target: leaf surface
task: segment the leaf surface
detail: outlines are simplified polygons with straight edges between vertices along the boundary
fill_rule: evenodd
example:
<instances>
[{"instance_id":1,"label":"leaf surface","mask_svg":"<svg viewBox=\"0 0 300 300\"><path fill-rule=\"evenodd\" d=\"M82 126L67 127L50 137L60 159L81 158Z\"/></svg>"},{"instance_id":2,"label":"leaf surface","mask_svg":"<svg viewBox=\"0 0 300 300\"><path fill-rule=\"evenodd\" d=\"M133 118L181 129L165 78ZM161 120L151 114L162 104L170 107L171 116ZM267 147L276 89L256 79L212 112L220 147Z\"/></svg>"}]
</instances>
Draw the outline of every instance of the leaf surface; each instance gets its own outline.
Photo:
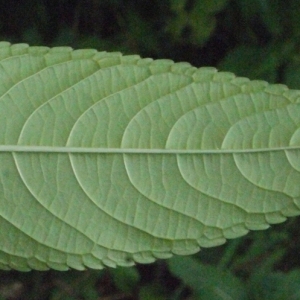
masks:
<instances>
[{"instance_id":1,"label":"leaf surface","mask_svg":"<svg viewBox=\"0 0 300 300\"><path fill-rule=\"evenodd\" d=\"M167 258L175 254L185 255L197 252L200 248L220 245L228 239L242 236L250 230L266 229L270 224L282 222L289 216L299 215L300 200L300 91L288 90L284 85L270 85L262 81L252 81L210 68L195 68L186 63L177 63L167 60L142 59L138 56L123 56L118 53L98 52L94 50L73 50L67 47L48 48L44 47L30 47L24 44L11 45L3 42L0 46L0 226L0 268L21 270L54 268L59 270L93 268L118 265L129 266L136 262L149 263L158 258Z\"/></svg>"}]
</instances>

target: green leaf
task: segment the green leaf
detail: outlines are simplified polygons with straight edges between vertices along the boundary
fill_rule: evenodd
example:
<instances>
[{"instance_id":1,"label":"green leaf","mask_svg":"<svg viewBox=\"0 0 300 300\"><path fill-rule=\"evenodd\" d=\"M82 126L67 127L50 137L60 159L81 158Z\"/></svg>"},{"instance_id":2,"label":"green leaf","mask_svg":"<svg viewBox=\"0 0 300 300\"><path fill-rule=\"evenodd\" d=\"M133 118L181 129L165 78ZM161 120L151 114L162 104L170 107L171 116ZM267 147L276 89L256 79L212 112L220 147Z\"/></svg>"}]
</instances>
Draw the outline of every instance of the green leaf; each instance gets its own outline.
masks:
<instances>
[{"instance_id":1,"label":"green leaf","mask_svg":"<svg viewBox=\"0 0 300 300\"><path fill-rule=\"evenodd\" d=\"M213 299L217 300L220 299L224 300L243 299L247 299L245 289L240 281L231 272L221 270L214 266L206 265L202 264L198 261L190 257L177 257L169 260L168 264L172 273L183 280L184 283L191 287L196 296L202 300Z\"/></svg>"},{"instance_id":2,"label":"green leaf","mask_svg":"<svg viewBox=\"0 0 300 300\"><path fill-rule=\"evenodd\" d=\"M186 63L175 64L168 60L142 59L137 55L123 56L118 53L98 52L94 50L73 50L67 47L29 47L23 44L0 43L0 50L0 239L0 268L7 269L28 270L33 269L44 270L51 268L60 270L124 266L131 266L136 262L149 263L158 258L168 258L175 254L185 255L197 252L200 248L220 245L228 239L242 236L250 230L266 229L271 224L285 221L287 216L299 215L300 193L300 92L291 90L281 85L270 85L265 82L238 78L230 73L219 73L213 68L195 68Z\"/></svg>"},{"instance_id":3,"label":"green leaf","mask_svg":"<svg viewBox=\"0 0 300 300\"><path fill-rule=\"evenodd\" d=\"M183 1L179 0L171 0L171 9L174 14L170 19L167 24L166 31L170 33L176 42L185 43L189 42L193 44L203 45L211 36L216 26L216 22L215 15L219 12L225 7L229 0L218 0L210 1L212 0L195 1L193 2L185 0Z\"/></svg>"},{"instance_id":4,"label":"green leaf","mask_svg":"<svg viewBox=\"0 0 300 300\"><path fill-rule=\"evenodd\" d=\"M260 280L252 283L251 290L253 294L253 299L272 300L290 299L296 300L300 299L300 270L295 270L285 274L286 273L277 272L266 274L265 276L261 276Z\"/></svg>"},{"instance_id":5,"label":"green leaf","mask_svg":"<svg viewBox=\"0 0 300 300\"><path fill-rule=\"evenodd\" d=\"M273 43L263 48L259 48L251 46L242 45L237 47L228 53L219 66L223 70L229 70L241 76L247 77L251 79L261 79L266 80L270 82L276 82L278 74L278 69L288 61L290 60L290 56L293 55L294 43L283 43L279 44Z\"/></svg>"},{"instance_id":6,"label":"green leaf","mask_svg":"<svg viewBox=\"0 0 300 300\"><path fill-rule=\"evenodd\" d=\"M247 23L253 26L254 24L260 26L263 24L267 28L270 33L275 36L281 34L283 29L283 25L282 2L275 0L255 0L250 2L246 0L240 0L235 2L238 7L241 14L240 18L243 20L243 23ZM290 3L286 7L285 14L285 18L288 14L286 11L289 9ZM294 21L289 23L294 24Z\"/></svg>"},{"instance_id":7,"label":"green leaf","mask_svg":"<svg viewBox=\"0 0 300 300\"><path fill-rule=\"evenodd\" d=\"M113 279L114 283L119 290L125 293L129 293L133 292L136 287L137 286L140 279L140 276L136 268L129 268L119 267L115 269L110 269L112 270L110 273Z\"/></svg>"},{"instance_id":8,"label":"green leaf","mask_svg":"<svg viewBox=\"0 0 300 300\"><path fill-rule=\"evenodd\" d=\"M168 298L168 296L162 286L154 283L155 284L150 284L142 286L139 291L138 298L138 299L145 300L164 300Z\"/></svg>"}]
</instances>

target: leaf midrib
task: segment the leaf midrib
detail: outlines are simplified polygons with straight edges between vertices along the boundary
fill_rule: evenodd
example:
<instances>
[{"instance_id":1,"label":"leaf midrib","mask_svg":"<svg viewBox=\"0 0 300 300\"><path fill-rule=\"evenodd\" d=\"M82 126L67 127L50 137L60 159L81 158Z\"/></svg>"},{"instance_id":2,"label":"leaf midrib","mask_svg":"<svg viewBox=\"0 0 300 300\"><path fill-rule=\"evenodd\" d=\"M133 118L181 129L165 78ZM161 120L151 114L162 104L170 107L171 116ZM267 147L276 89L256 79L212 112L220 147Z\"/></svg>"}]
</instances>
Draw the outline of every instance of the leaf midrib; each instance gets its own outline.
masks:
<instances>
[{"instance_id":1,"label":"leaf midrib","mask_svg":"<svg viewBox=\"0 0 300 300\"><path fill-rule=\"evenodd\" d=\"M67 146L63 147L59 146L39 146L17 145L0 145L0 154L1 152L44 153L75 153L108 154L224 154L247 153L270 152L281 151L296 150L300 150L300 146L288 146L280 147L260 148L234 149L154 149L132 148L112 148L80 147L73 147Z\"/></svg>"}]
</instances>

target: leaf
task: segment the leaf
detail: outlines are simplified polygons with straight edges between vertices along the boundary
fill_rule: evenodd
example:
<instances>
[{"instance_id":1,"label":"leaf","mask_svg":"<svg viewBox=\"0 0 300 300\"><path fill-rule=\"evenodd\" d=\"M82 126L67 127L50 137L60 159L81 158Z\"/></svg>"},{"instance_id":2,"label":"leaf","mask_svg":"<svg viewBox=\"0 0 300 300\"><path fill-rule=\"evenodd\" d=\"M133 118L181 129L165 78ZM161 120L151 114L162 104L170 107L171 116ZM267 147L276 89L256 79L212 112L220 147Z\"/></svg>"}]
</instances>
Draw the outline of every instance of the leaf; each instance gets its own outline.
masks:
<instances>
[{"instance_id":1,"label":"leaf","mask_svg":"<svg viewBox=\"0 0 300 300\"><path fill-rule=\"evenodd\" d=\"M253 294L253 298L255 299L272 300L291 299L295 300L300 299L300 274L299 270L294 270L288 273L275 272L270 273L260 277L257 281L252 283L251 290Z\"/></svg>"},{"instance_id":2,"label":"leaf","mask_svg":"<svg viewBox=\"0 0 300 300\"><path fill-rule=\"evenodd\" d=\"M289 15L286 11L282 15L282 3L277 0L273 1L267 0L262 1L260 0L255 0L250 3L245 0L241 0L236 3L241 14L240 18L244 24L247 23L253 26L259 26L258 30L263 31L266 29L274 36L278 36L282 34L283 28L283 16L287 17ZM294 21L289 23L294 24ZM290 6L290 3L287 5Z\"/></svg>"},{"instance_id":3,"label":"leaf","mask_svg":"<svg viewBox=\"0 0 300 300\"><path fill-rule=\"evenodd\" d=\"M125 293L132 293L138 284L140 279L140 276L136 268L129 268L119 267L115 269L110 269L113 270L110 274L112 276L115 286L121 291Z\"/></svg>"},{"instance_id":4,"label":"leaf","mask_svg":"<svg viewBox=\"0 0 300 300\"><path fill-rule=\"evenodd\" d=\"M177 257L169 260L168 264L172 273L182 279L184 283L191 287L197 298L202 300L213 299L219 300L220 299L224 300L241 299L248 299L245 292L245 288L237 277L236 277L230 272L221 270L214 266L203 264L196 260L190 257Z\"/></svg>"},{"instance_id":5,"label":"leaf","mask_svg":"<svg viewBox=\"0 0 300 300\"><path fill-rule=\"evenodd\" d=\"M0 50L0 239L0 268L7 269L28 270L32 269L45 270L51 268L59 270L123 266L132 266L135 262L149 263L158 258L167 258L175 254L185 255L197 252L200 248L220 245L228 239L242 236L250 230L266 229L271 224L285 221L287 216L299 215L300 189L300 104L299 91L288 90L285 86L239 78L230 73L219 73L213 68L195 68L186 63L177 63L167 60L142 59L137 55L123 56L118 53L98 52L94 50L73 50L67 47L29 47L23 44L0 43Z\"/></svg>"},{"instance_id":6,"label":"leaf","mask_svg":"<svg viewBox=\"0 0 300 300\"><path fill-rule=\"evenodd\" d=\"M166 293L166 292L162 286L156 283L152 283L154 284L143 285L139 290L138 297L138 299L145 300L163 300L168 298L168 296Z\"/></svg>"},{"instance_id":7,"label":"leaf","mask_svg":"<svg viewBox=\"0 0 300 300\"><path fill-rule=\"evenodd\" d=\"M263 48L259 48L251 46L242 45L237 47L228 53L219 65L222 70L229 70L234 73L243 76L247 77L251 79L257 79L257 78L269 81L270 82L276 82L278 74L278 69L289 60L292 54L294 47L293 43L274 43L270 45Z\"/></svg>"},{"instance_id":8,"label":"leaf","mask_svg":"<svg viewBox=\"0 0 300 300\"><path fill-rule=\"evenodd\" d=\"M223 9L227 5L228 1L226 0L219 0L211 1L207 0L201 1L195 1L193 2L185 0L184 1L172 0L171 3L172 18L167 22L166 31L170 33L174 40L179 43L185 43L189 42L193 44L200 45L204 45L211 36L216 26L216 22L215 15Z\"/></svg>"}]
</instances>

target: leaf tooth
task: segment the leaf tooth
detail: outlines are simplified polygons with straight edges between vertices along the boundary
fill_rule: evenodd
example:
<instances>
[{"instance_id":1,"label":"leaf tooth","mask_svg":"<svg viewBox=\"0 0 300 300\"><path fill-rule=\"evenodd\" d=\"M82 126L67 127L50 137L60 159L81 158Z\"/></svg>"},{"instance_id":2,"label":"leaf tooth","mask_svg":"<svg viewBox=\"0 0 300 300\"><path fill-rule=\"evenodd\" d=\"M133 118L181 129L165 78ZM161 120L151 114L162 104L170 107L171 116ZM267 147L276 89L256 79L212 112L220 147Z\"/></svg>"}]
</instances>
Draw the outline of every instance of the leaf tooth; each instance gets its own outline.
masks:
<instances>
[{"instance_id":1,"label":"leaf tooth","mask_svg":"<svg viewBox=\"0 0 300 300\"><path fill-rule=\"evenodd\" d=\"M138 263L151 263L155 261L157 259L153 256L152 252L148 251L144 251L142 252L138 252L133 254L132 256L135 262L136 261Z\"/></svg>"},{"instance_id":2,"label":"leaf tooth","mask_svg":"<svg viewBox=\"0 0 300 300\"><path fill-rule=\"evenodd\" d=\"M198 239L198 243L200 247L208 248L211 247L219 246L227 242L225 237L213 238L214 239L204 236L200 236L202 237Z\"/></svg>"},{"instance_id":3,"label":"leaf tooth","mask_svg":"<svg viewBox=\"0 0 300 300\"><path fill-rule=\"evenodd\" d=\"M50 269L54 269L58 271L67 271L71 268L69 266L64 263L61 262L57 263L51 261L47 261L47 265L49 268Z\"/></svg>"},{"instance_id":4,"label":"leaf tooth","mask_svg":"<svg viewBox=\"0 0 300 300\"><path fill-rule=\"evenodd\" d=\"M268 213L265 215L266 223L267 221L268 225L270 224L276 224L284 222L287 220L287 216L284 214L288 213L288 209L285 209L281 212ZM270 227L269 225L268 227L262 229L266 229ZM290 208L290 205L289 206Z\"/></svg>"},{"instance_id":5,"label":"leaf tooth","mask_svg":"<svg viewBox=\"0 0 300 300\"><path fill-rule=\"evenodd\" d=\"M102 259L97 258L91 254L86 254L82 256L83 263L84 265L89 268L96 269L103 269L105 267L101 260Z\"/></svg>"},{"instance_id":6,"label":"leaf tooth","mask_svg":"<svg viewBox=\"0 0 300 300\"><path fill-rule=\"evenodd\" d=\"M31 257L27 259L27 264L30 269L38 270L41 271L45 271L49 269L49 267L46 262L40 260L35 257Z\"/></svg>"},{"instance_id":7,"label":"leaf tooth","mask_svg":"<svg viewBox=\"0 0 300 300\"><path fill-rule=\"evenodd\" d=\"M28 53L29 47L29 45L24 43L19 43L21 44L15 44L10 47L11 49L11 55L14 56L25 55L23 54Z\"/></svg>"},{"instance_id":8,"label":"leaf tooth","mask_svg":"<svg viewBox=\"0 0 300 300\"><path fill-rule=\"evenodd\" d=\"M248 233L250 228L249 228L244 224L246 223L241 223L239 224L234 224L234 225L224 229L223 230L224 237L227 239L232 239L240 237L247 234ZM258 229L257 227L256 229ZM254 228L253 229L254 231Z\"/></svg>"},{"instance_id":9,"label":"leaf tooth","mask_svg":"<svg viewBox=\"0 0 300 300\"><path fill-rule=\"evenodd\" d=\"M217 81L228 82L229 82L235 79L236 77L236 75L232 73L228 72L216 72L213 77L213 80Z\"/></svg>"},{"instance_id":10,"label":"leaf tooth","mask_svg":"<svg viewBox=\"0 0 300 300\"><path fill-rule=\"evenodd\" d=\"M28 49L28 54L35 55L44 55L50 51L50 48L49 47L41 46L30 46Z\"/></svg>"},{"instance_id":11,"label":"leaf tooth","mask_svg":"<svg viewBox=\"0 0 300 300\"><path fill-rule=\"evenodd\" d=\"M0 48L6 48L11 46L11 43L9 42L4 41L0 41Z\"/></svg>"},{"instance_id":12,"label":"leaf tooth","mask_svg":"<svg viewBox=\"0 0 300 300\"><path fill-rule=\"evenodd\" d=\"M173 254L180 255L190 255L199 252L201 244L196 241L198 240L185 239L187 240L184 240L176 241L173 246L171 251L172 251ZM201 240L202 242L202 239Z\"/></svg>"},{"instance_id":13,"label":"leaf tooth","mask_svg":"<svg viewBox=\"0 0 300 300\"><path fill-rule=\"evenodd\" d=\"M98 52L96 49L80 49L76 50L73 50L71 53L71 58L74 59L93 59Z\"/></svg>"},{"instance_id":14,"label":"leaf tooth","mask_svg":"<svg viewBox=\"0 0 300 300\"><path fill-rule=\"evenodd\" d=\"M173 254L170 252L163 252L155 251L154 253L153 251L153 256L154 256L158 259L167 259L173 257Z\"/></svg>"},{"instance_id":15,"label":"leaf tooth","mask_svg":"<svg viewBox=\"0 0 300 300\"><path fill-rule=\"evenodd\" d=\"M105 257L102 259L102 261L104 265L112 268L116 268L117 266L117 262L113 260L109 259L111 258Z\"/></svg>"}]
</instances>

